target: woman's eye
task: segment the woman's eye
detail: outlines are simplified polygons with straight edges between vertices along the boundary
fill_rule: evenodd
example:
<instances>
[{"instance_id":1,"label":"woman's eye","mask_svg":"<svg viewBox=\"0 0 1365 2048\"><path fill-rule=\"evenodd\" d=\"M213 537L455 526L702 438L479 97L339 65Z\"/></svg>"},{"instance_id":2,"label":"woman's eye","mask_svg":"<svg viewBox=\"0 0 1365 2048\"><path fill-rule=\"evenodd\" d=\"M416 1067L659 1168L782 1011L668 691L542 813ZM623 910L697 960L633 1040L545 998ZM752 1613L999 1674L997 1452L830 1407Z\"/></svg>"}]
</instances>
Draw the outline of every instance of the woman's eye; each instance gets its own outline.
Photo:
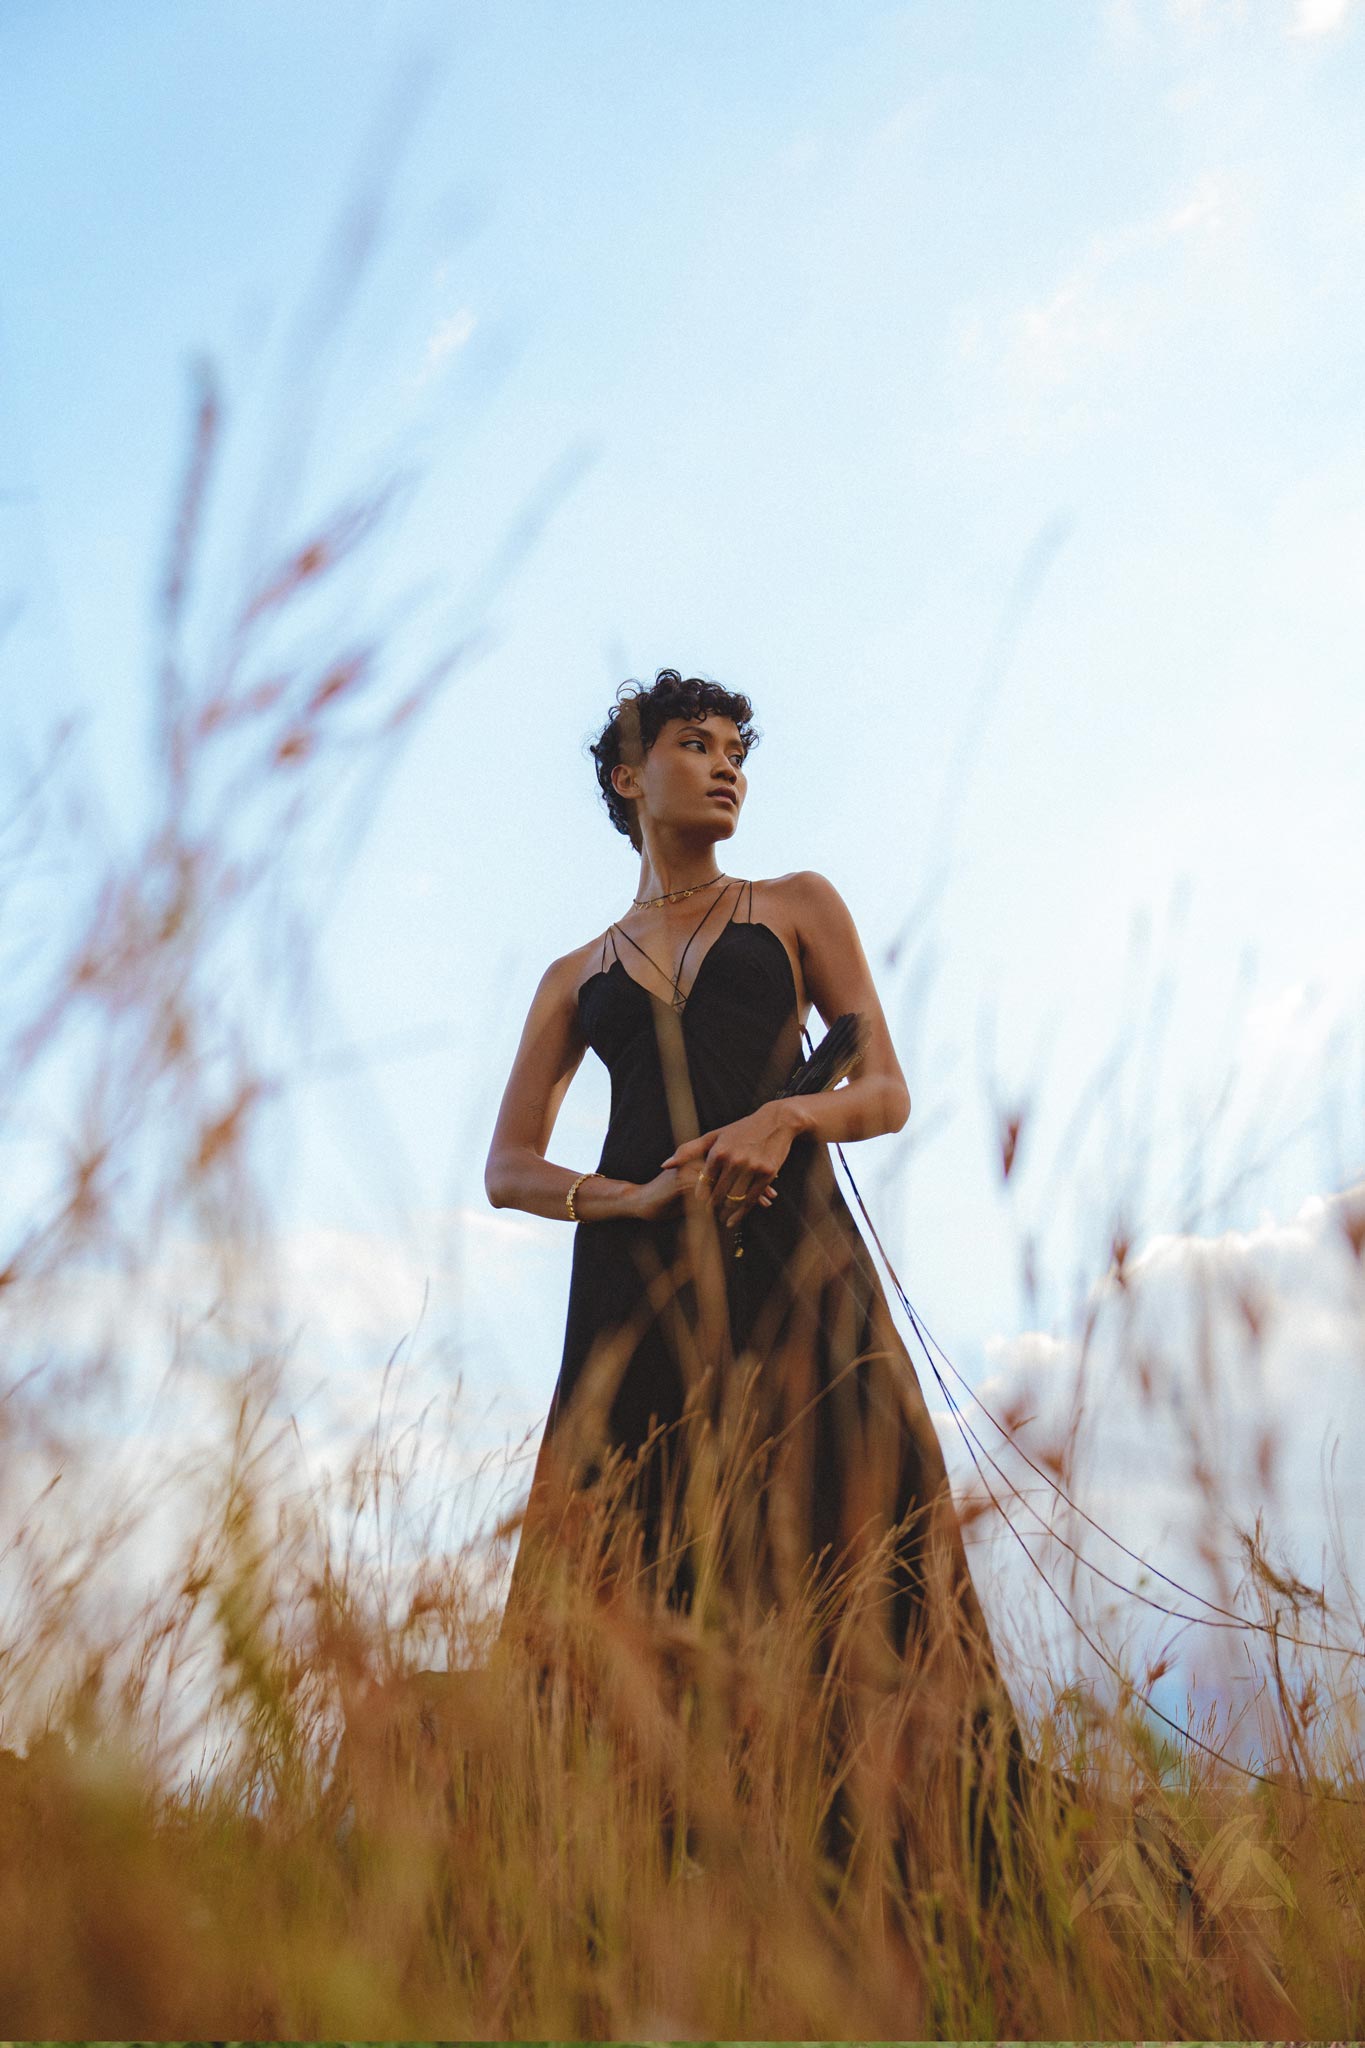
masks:
<instances>
[{"instance_id":1,"label":"woman's eye","mask_svg":"<svg viewBox=\"0 0 1365 2048\"><path fill-rule=\"evenodd\" d=\"M689 736L680 743L686 746L700 747L705 751L705 742L695 736ZM742 751L736 750L730 754L730 758L738 768L743 769L745 757Z\"/></svg>"}]
</instances>

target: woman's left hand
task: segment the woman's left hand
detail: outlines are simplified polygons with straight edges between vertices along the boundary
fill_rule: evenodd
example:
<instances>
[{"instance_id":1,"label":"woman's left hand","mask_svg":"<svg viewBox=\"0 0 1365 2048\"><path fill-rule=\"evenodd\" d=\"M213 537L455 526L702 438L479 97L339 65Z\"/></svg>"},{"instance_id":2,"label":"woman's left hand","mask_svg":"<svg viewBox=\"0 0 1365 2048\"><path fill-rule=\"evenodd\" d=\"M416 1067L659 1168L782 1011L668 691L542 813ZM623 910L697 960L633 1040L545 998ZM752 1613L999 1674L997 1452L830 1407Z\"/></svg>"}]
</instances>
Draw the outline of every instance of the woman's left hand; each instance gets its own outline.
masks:
<instances>
[{"instance_id":1,"label":"woman's left hand","mask_svg":"<svg viewBox=\"0 0 1365 2048\"><path fill-rule=\"evenodd\" d=\"M710 1180L709 1198L713 1209L724 1212L725 1227L735 1227L764 1196L787 1157L796 1132L784 1099L764 1104L748 1116L684 1142L660 1164L662 1168L683 1166L700 1159ZM727 1201L727 1196L743 1198Z\"/></svg>"}]
</instances>

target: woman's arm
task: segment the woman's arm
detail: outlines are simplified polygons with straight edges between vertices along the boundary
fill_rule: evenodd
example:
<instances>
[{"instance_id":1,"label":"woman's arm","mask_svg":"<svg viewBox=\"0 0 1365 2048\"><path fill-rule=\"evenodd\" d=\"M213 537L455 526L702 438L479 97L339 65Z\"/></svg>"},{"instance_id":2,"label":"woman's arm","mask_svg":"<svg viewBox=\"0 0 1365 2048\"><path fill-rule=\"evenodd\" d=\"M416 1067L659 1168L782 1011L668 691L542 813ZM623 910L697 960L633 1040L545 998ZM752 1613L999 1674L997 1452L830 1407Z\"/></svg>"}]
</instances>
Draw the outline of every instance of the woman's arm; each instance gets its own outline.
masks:
<instances>
[{"instance_id":1,"label":"woman's arm","mask_svg":"<svg viewBox=\"0 0 1365 2048\"><path fill-rule=\"evenodd\" d=\"M577 1015L578 967L573 955L564 957L546 969L533 998L503 1096L485 1168L484 1187L491 1205L569 1221L565 1195L581 1171L549 1163L545 1155L563 1099L586 1050ZM583 1181L575 1196L575 1212L582 1221L627 1213L638 1184L594 1175Z\"/></svg>"},{"instance_id":2,"label":"woman's arm","mask_svg":"<svg viewBox=\"0 0 1365 2048\"><path fill-rule=\"evenodd\" d=\"M793 1119L795 1130L831 1142L863 1138L901 1130L909 1117L912 1100L895 1052L872 974L851 914L833 884L815 871L803 871L788 878L795 897L794 917L805 985L826 1027L847 1011L862 1012L869 1027L862 1061L844 1086L817 1094L788 1097L774 1105Z\"/></svg>"}]
</instances>

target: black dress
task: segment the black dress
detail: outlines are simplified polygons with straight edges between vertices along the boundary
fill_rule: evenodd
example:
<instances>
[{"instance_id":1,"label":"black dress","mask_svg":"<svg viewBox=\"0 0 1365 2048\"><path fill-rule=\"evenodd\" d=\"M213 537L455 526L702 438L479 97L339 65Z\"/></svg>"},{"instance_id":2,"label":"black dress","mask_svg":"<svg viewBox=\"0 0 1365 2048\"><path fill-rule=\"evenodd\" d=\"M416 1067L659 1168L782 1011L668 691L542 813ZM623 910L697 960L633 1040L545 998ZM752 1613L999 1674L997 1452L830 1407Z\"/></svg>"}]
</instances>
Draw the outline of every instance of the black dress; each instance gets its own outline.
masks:
<instances>
[{"instance_id":1,"label":"black dress","mask_svg":"<svg viewBox=\"0 0 1365 2048\"><path fill-rule=\"evenodd\" d=\"M692 1610L700 1587L754 1616L776 1612L806 1587L821 1595L811 1657L818 1674L839 1654L855 1684L885 1694L916 1664L941 1724L1003 1727L1016 1753L1017 1734L967 1564L938 1437L870 1255L836 1183L827 1142L798 1136L776 1178L776 1202L749 1211L736 1238L701 1204L657 1221L593 1220L576 1226L563 1356L534 1475L508 1610L516 1609L531 1544L615 1473L617 1527L630 1527L635 1566L673 1609ZM680 1142L740 1119L779 1093L802 1051L797 989L784 941L752 915L752 883L721 889L692 934L706 946L680 1002L655 994L624 961L613 928L577 999L584 1037L611 1072L611 1112L598 1167L604 1176L647 1183ZM848 1600L860 1586L859 1627L848 1629Z\"/></svg>"}]
</instances>

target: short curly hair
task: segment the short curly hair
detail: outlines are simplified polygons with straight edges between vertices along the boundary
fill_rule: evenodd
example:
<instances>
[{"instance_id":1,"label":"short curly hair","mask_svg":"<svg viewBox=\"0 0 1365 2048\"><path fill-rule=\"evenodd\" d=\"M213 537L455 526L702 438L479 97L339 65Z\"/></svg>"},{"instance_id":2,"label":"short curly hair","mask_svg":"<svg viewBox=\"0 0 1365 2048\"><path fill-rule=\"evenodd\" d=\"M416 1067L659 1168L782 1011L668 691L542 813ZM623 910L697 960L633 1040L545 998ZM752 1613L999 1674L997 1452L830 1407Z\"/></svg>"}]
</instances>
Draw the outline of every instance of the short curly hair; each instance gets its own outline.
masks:
<instances>
[{"instance_id":1,"label":"short curly hair","mask_svg":"<svg viewBox=\"0 0 1365 2048\"><path fill-rule=\"evenodd\" d=\"M651 686L631 679L617 687L617 700L600 734L589 743L602 796L614 826L640 851L643 843L636 820L636 802L618 794L611 782L612 771L620 762L641 762L667 721L713 714L730 718L737 726L746 756L762 735L752 723L753 710L749 698L715 682L697 677L684 678L676 668L659 669Z\"/></svg>"}]
</instances>

